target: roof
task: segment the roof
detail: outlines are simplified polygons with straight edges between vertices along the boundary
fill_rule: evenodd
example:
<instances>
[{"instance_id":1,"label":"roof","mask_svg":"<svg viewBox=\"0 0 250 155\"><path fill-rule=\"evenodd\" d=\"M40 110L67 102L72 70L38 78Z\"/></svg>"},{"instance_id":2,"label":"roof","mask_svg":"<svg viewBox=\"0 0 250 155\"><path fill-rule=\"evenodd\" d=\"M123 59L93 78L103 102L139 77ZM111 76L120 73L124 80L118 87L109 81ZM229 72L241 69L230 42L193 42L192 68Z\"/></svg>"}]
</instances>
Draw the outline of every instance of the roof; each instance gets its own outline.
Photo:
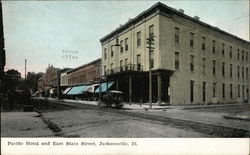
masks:
<instances>
[{"instance_id":1,"label":"roof","mask_svg":"<svg viewBox=\"0 0 250 155\"><path fill-rule=\"evenodd\" d=\"M61 73L66 73L71 71L72 70L74 69L72 68L63 68L61 71Z\"/></svg>"},{"instance_id":2,"label":"roof","mask_svg":"<svg viewBox=\"0 0 250 155\"><path fill-rule=\"evenodd\" d=\"M101 64L101 58L99 58L97 59L92 61L86 64L80 66L67 72L68 73L70 73L85 67L90 65L96 63L100 62Z\"/></svg>"},{"instance_id":3,"label":"roof","mask_svg":"<svg viewBox=\"0 0 250 155\"><path fill-rule=\"evenodd\" d=\"M158 9L164 12L175 14L176 14L187 19L204 26L208 28L212 29L223 34L231 37L240 41L244 42L248 44L250 44L250 42L246 40L245 40L227 32L220 29L219 28L208 24L194 18L183 13L182 13L179 11L160 2L158 2L151 7L145 11L144 11L138 15L134 18L130 20L123 25L118 28L102 38L100 40L101 43L109 39L115 35L119 33L128 27L128 26L137 22L142 18L144 17L152 14L155 13L155 10Z\"/></svg>"}]
</instances>

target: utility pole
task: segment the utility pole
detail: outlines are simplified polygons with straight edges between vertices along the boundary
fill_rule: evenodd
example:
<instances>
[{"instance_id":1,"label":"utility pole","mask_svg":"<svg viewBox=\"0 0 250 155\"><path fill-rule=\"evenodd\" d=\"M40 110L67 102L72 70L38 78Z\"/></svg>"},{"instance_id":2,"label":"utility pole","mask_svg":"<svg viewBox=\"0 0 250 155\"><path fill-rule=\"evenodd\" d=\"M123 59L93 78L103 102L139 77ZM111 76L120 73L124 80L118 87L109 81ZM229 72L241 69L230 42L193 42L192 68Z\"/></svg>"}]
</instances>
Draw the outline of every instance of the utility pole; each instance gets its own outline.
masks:
<instances>
[{"instance_id":1,"label":"utility pole","mask_svg":"<svg viewBox=\"0 0 250 155\"><path fill-rule=\"evenodd\" d=\"M26 73L26 69L27 59L25 59L25 91L27 87L26 86L27 81L26 83L27 80Z\"/></svg>"},{"instance_id":2,"label":"utility pole","mask_svg":"<svg viewBox=\"0 0 250 155\"><path fill-rule=\"evenodd\" d=\"M149 105L151 110L152 108L152 79L151 66L152 68L151 63L151 51L152 53L154 49L155 48L151 46L156 44L154 44L155 39L154 41L154 36L151 32L149 35L149 38L145 39L147 40L146 44L148 45L147 47L149 50Z\"/></svg>"}]
</instances>

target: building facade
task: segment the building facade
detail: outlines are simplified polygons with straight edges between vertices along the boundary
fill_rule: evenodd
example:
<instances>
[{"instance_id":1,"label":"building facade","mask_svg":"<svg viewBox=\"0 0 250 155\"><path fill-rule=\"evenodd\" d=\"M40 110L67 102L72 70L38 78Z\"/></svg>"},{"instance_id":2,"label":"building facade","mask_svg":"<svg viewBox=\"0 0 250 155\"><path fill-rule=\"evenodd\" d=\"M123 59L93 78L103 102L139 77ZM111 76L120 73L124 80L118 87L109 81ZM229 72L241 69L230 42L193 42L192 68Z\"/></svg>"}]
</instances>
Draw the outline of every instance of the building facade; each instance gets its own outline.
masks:
<instances>
[{"instance_id":1,"label":"building facade","mask_svg":"<svg viewBox=\"0 0 250 155\"><path fill-rule=\"evenodd\" d=\"M176 104L197 104L239 102L249 102L250 91L249 93L250 77L249 73L250 67L250 44L249 42L203 22L197 16L193 17L185 15L183 10L177 10L169 7L161 3L157 3L150 8L129 21L101 39L102 49L102 75L106 76L108 80L116 81L116 89L124 91L125 99L131 102L148 102L149 90L149 61L151 63L152 77L152 94L153 102ZM154 50L150 53L151 59L149 60L149 51L147 47L147 39L150 35L154 35Z\"/></svg>"},{"instance_id":2,"label":"building facade","mask_svg":"<svg viewBox=\"0 0 250 155\"><path fill-rule=\"evenodd\" d=\"M38 79L38 86L37 89L38 87L38 92L39 94L43 94L45 91L45 74L41 74L43 75Z\"/></svg>"},{"instance_id":3,"label":"building facade","mask_svg":"<svg viewBox=\"0 0 250 155\"><path fill-rule=\"evenodd\" d=\"M101 60L100 58L88 63L83 65L72 70L68 72L67 71L68 81L68 85L71 86L77 85L86 84L98 83L100 79L101 73Z\"/></svg>"},{"instance_id":4,"label":"building facade","mask_svg":"<svg viewBox=\"0 0 250 155\"><path fill-rule=\"evenodd\" d=\"M67 72L63 72L65 73L61 73L61 75L60 79L61 77L60 81L60 85L61 87L64 86L68 86L68 77Z\"/></svg>"}]
</instances>

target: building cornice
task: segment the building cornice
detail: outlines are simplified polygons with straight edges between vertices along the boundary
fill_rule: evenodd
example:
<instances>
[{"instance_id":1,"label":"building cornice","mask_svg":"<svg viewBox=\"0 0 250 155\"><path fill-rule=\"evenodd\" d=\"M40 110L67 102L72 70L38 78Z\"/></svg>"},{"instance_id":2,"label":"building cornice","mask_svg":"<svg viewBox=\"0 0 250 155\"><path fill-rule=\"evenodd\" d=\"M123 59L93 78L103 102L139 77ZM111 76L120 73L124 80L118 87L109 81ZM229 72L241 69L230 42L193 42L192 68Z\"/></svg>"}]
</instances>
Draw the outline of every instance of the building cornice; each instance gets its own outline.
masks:
<instances>
[{"instance_id":1,"label":"building cornice","mask_svg":"<svg viewBox=\"0 0 250 155\"><path fill-rule=\"evenodd\" d=\"M145 11L141 13L134 18L130 20L123 25L118 28L107 35L100 39L101 44L102 43L112 38L120 33L132 25L136 24L138 22L144 18L145 18L153 14L154 13L160 14L162 12L169 14L176 15L192 21L200 25L204 26L217 32L219 32L225 35L233 38L237 40L248 44L249 46L250 44L250 42L230 33L227 32L218 28L201 21L185 14L175 9L164 4L160 2L158 2L151 7Z\"/></svg>"},{"instance_id":2,"label":"building cornice","mask_svg":"<svg viewBox=\"0 0 250 155\"><path fill-rule=\"evenodd\" d=\"M101 58L99 58L86 64L80 66L66 73L68 74L76 71L80 69L88 66L99 62L100 64L101 62Z\"/></svg>"}]
</instances>

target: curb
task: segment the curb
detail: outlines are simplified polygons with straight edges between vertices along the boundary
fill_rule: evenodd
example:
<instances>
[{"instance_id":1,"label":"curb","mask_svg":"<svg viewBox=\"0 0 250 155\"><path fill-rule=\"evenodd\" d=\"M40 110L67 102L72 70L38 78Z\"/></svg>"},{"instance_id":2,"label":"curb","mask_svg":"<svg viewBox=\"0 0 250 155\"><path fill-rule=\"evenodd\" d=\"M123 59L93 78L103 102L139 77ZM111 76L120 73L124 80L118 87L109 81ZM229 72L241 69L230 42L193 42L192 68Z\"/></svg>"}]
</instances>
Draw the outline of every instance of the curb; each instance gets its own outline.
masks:
<instances>
[{"instance_id":1,"label":"curb","mask_svg":"<svg viewBox=\"0 0 250 155\"><path fill-rule=\"evenodd\" d=\"M39 110L35 109L33 110L37 112L38 112L40 117L41 117L44 122L48 125L48 129L49 127L52 131L57 133L62 131L60 127L49 119L44 117L43 115Z\"/></svg>"},{"instance_id":2,"label":"curb","mask_svg":"<svg viewBox=\"0 0 250 155\"><path fill-rule=\"evenodd\" d=\"M250 118L245 118L237 116L235 116L225 115L224 118L227 119L233 119L237 120L250 121Z\"/></svg>"}]
</instances>

